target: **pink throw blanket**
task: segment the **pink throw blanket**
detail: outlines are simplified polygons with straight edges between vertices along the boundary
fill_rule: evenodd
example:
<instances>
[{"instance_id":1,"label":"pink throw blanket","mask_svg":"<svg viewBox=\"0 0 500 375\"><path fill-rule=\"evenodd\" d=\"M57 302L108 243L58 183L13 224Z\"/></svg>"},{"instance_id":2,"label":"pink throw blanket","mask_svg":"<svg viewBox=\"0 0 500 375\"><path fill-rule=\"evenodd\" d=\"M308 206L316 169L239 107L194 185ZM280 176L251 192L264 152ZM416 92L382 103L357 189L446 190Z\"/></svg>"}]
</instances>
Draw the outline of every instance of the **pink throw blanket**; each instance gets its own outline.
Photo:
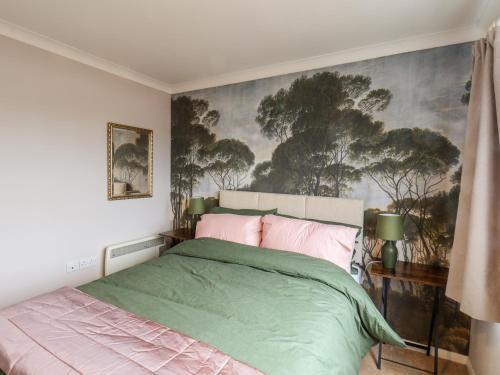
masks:
<instances>
[{"instance_id":1,"label":"pink throw blanket","mask_svg":"<svg viewBox=\"0 0 500 375\"><path fill-rule=\"evenodd\" d=\"M164 326L140 317L111 305L98 300L73 288L63 288L52 293L37 297L0 311L0 368L9 375L44 374L171 374L228 375L232 374L251 375L262 374L261 372L235 360L214 348Z\"/></svg>"}]
</instances>

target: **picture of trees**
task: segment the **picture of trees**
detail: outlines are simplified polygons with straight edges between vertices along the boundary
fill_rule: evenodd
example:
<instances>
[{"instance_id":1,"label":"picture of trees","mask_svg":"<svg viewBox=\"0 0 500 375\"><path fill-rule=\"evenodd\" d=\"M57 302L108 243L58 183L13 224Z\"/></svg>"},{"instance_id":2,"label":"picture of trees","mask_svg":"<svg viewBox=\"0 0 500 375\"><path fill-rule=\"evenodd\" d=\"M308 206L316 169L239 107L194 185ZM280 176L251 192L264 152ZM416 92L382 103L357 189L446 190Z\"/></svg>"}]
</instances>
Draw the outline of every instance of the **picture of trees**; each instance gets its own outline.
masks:
<instances>
[{"instance_id":1,"label":"picture of trees","mask_svg":"<svg viewBox=\"0 0 500 375\"><path fill-rule=\"evenodd\" d=\"M108 199L112 200L117 199L151 197L152 195L152 131L147 129L143 129L120 124L108 123Z\"/></svg>"},{"instance_id":2,"label":"picture of trees","mask_svg":"<svg viewBox=\"0 0 500 375\"><path fill-rule=\"evenodd\" d=\"M372 260L379 256L382 242L375 237L376 216L381 211L397 212L404 217L405 240L399 242L399 260L447 266L452 246L461 175L461 152L464 140L466 113L470 88L470 44L459 44L265 79L175 95L172 99L172 187L171 200L175 227L186 226L186 201L192 195L215 196L219 190L230 189L364 199L365 205L362 254L355 254L354 261L364 268ZM426 342L433 291L417 285L402 283L391 285L390 323L403 337L420 342ZM467 353L470 321L452 300L446 300L441 334L443 348L461 353ZM380 281L367 278L363 286L376 302L380 301Z\"/></svg>"}]
</instances>

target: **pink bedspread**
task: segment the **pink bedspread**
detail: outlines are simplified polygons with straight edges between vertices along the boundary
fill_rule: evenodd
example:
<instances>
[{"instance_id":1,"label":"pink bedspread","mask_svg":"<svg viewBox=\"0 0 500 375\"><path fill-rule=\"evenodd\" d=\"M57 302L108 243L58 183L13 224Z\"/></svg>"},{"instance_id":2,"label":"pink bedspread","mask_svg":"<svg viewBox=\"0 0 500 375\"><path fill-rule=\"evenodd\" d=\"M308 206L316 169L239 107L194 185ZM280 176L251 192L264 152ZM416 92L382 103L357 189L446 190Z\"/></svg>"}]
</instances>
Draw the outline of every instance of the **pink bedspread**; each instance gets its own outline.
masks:
<instances>
[{"instance_id":1,"label":"pink bedspread","mask_svg":"<svg viewBox=\"0 0 500 375\"><path fill-rule=\"evenodd\" d=\"M160 324L145 319L106 303L100 301L73 288L63 288L57 291L38 297L0 311L0 366L8 375L35 374L172 374L227 375L231 374L254 375L261 372L231 358L218 350Z\"/></svg>"}]
</instances>

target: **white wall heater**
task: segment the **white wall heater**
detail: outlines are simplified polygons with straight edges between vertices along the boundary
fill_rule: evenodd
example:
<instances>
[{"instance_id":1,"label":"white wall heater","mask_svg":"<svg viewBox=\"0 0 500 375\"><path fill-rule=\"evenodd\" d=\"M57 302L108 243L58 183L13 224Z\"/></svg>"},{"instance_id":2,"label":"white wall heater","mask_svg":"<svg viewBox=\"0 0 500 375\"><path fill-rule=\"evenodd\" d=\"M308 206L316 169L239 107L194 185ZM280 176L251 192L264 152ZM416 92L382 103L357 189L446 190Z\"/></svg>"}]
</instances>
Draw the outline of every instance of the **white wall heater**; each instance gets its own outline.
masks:
<instances>
[{"instance_id":1,"label":"white wall heater","mask_svg":"<svg viewBox=\"0 0 500 375\"><path fill-rule=\"evenodd\" d=\"M107 276L114 273L133 266L142 263L159 256L161 247L164 246L164 238L161 236L153 236L117 244L106 247L105 251L104 276Z\"/></svg>"}]
</instances>

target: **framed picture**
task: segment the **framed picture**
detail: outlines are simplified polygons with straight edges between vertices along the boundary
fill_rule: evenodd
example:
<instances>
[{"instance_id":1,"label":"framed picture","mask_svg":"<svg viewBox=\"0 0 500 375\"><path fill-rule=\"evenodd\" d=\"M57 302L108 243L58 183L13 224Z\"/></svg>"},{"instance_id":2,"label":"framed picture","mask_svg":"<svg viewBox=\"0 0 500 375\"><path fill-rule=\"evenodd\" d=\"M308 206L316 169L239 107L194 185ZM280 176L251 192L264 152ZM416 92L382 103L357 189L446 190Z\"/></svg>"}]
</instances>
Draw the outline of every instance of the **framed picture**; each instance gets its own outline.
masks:
<instances>
[{"instance_id":1,"label":"framed picture","mask_svg":"<svg viewBox=\"0 0 500 375\"><path fill-rule=\"evenodd\" d=\"M108 123L107 136L108 160L108 200L152 197L153 173L153 131L151 130L114 123Z\"/></svg>"}]
</instances>

